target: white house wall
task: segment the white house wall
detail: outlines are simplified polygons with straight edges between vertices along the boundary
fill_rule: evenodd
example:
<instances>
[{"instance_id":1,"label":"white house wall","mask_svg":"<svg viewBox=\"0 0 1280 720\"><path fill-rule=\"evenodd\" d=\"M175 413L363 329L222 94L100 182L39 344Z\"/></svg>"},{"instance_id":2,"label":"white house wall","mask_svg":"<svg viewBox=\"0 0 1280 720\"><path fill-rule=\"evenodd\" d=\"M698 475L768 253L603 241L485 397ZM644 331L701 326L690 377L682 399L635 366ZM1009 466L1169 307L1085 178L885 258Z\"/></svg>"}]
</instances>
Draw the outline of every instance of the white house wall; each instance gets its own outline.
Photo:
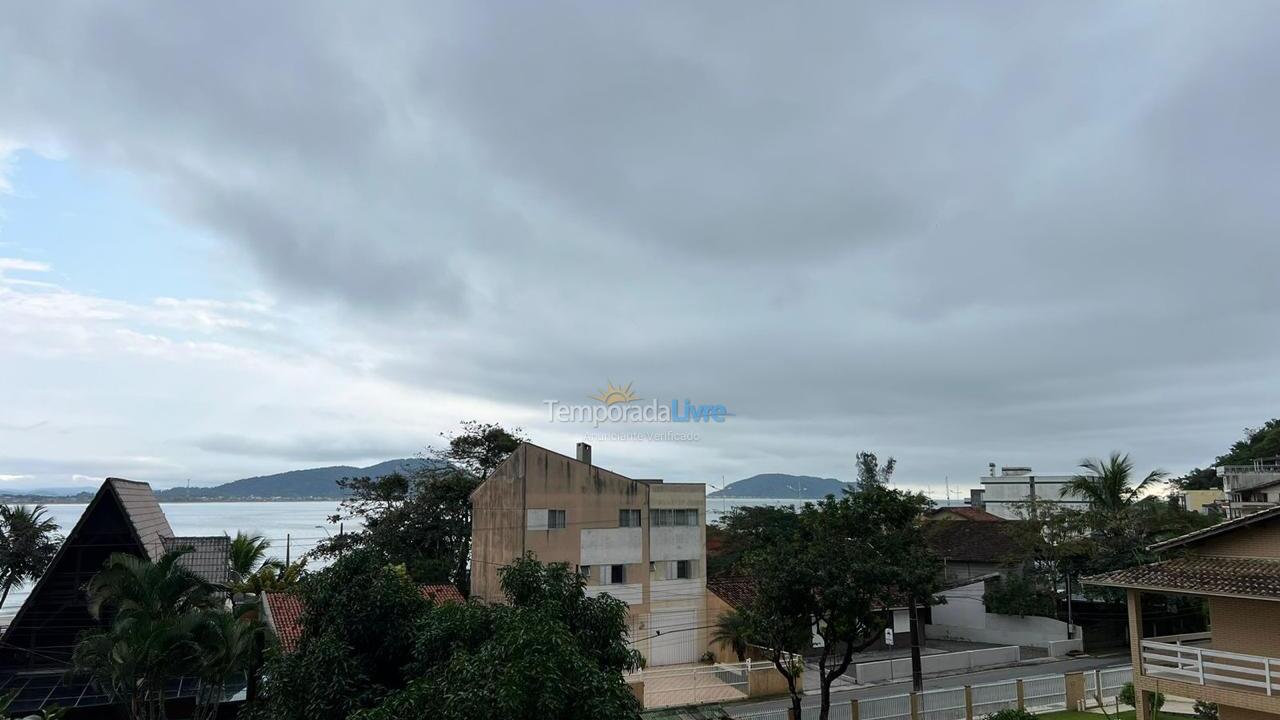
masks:
<instances>
[{"instance_id":1,"label":"white house wall","mask_svg":"<svg viewBox=\"0 0 1280 720\"><path fill-rule=\"evenodd\" d=\"M581 529L581 555L580 564L588 565L638 564L643 562L642 549L643 537L642 528L614 528L600 529Z\"/></svg>"},{"instance_id":2,"label":"white house wall","mask_svg":"<svg viewBox=\"0 0 1280 720\"><path fill-rule=\"evenodd\" d=\"M650 527L650 561L685 560L700 560L703 556L701 528L696 526L688 527Z\"/></svg>"},{"instance_id":3,"label":"white house wall","mask_svg":"<svg viewBox=\"0 0 1280 720\"><path fill-rule=\"evenodd\" d=\"M636 584L618 584L586 586L585 591L586 597L597 597L606 593L630 605L639 605L643 603L644 585L636 582Z\"/></svg>"}]
</instances>

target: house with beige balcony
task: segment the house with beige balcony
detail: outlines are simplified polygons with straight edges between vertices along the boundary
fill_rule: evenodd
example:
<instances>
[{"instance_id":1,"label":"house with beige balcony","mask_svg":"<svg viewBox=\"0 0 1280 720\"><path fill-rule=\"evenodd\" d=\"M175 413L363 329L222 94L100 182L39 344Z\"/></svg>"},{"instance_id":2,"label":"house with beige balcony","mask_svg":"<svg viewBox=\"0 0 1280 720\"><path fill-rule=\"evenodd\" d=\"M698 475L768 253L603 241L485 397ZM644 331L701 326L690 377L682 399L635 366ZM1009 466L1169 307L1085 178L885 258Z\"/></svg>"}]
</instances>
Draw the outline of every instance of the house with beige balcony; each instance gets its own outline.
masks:
<instances>
[{"instance_id":1,"label":"house with beige balcony","mask_svg":"<svg viewBox=\"0 0 1280 720\"><path fill-rule=\"evenodd\" d=\"M1161 561L1084 578L1085 584L1126 590L1134 685L1145 701L1138 704L1138 720L1147 720L1149 699L1156 693L1217 703L1221 720L1248 720L1280 716L1280 507L1275 507L1152 545L1167 558ZM1170 637L1147 637L1141 598L1149 594L1194 596L1207 599L1210 632Z\"/></svg>"},{"instance_id":2,"label":"house with beige balcony","mask_svg":"<svg viewBox=\"0 0 1280 720\"><path fill-rule=\"evenodd\" d=\"M1253 460L1245 463L1218 466L1216 470L1223 483L1223 488L1226 498L1221 504L1225 513L1229 519L1240 517L1280 504L1280 456Z\"/></svg>"},{"instance_id":3,"label":"house with beige balcony","mask_svg":"<svg viewBox=\"0 0 1280 720\"><path fill-rule=\"evenodd\" d=\"M579 443L574 458L528 443L523 443L472 493L473 521L471 596L494 602L503 601L498 569L531 552L539 561L567 563L583 575L588 595L609 594L629 604L631 636L635 647L645 655L649 667L697 662L708 646L707 599L705 553L705 484L667 484L655 479L633 479L593 464L590 445Z\"/></svg>"}]
</instances>

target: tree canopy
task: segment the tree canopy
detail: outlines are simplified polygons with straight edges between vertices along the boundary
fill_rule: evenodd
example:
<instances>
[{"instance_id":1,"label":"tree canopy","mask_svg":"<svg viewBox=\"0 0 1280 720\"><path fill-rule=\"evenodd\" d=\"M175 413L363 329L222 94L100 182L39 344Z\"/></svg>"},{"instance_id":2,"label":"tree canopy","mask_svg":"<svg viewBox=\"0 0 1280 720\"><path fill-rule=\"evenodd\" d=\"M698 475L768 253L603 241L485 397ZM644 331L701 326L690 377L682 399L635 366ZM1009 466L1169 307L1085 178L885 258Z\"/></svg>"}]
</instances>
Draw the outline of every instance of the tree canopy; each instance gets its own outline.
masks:
<instances>
[{"instance_id":1,"label":"tree canopy","mask_svg":"<svg viewBox=\"0 0 1280 720\"><path fill-rule=\"evenodd\" d=\"M381 477L345 478L338 483L352 495L341 503L340 512L329 519L333 522L354 518L361 522L362 529L325 539L312 552L319 556L336 557L353 548L375 548L393 563L403 565L410 577L420 583L448 582L461 587L469 587L468 563L471 541L471 492L523 439L518 428L508 431L496 424L462 423L462 432L449 436L446 449L432 452L432 462L410 474L396 473Z\"/></svg>"},{"instance_id":2,"label":"tree canopy","mask_svg":"<svg viewBox=\"0 0 1280 720\"><path fill-rule=\"evenodd\" d=\"M936 589L941 565L924 540L921 521L929 500L922 495L893 489L874 481L857 492L804 505L793 522L779 523L758 534L743 556L742 567L756 584L755 597L743 611L753 642L769 649L775 666L789 683L793 708L799 718L801 697L795 680L800 668L795 656L807 649L814 634L823 639L817 665L820 690L820 719L829 715L831 684L846 671L854 656L875 642L888 621L890 608L906 606L913 602L928 603Z\"/></svg>"},{"instance_id":3,"label":"tree canopy","mask_svg":"<svg viewBox=\"0 0 1280 720\"><path fill-rule=\"evenodd\" d=\"M477 717L531 718L568 717L595 720L638 717L639 705L626 686L622 672L638 667L641 659L626 640L626 605L610 596L587 598L580 576L565 564L544 565L528 557L499 572L508 603L499 606L479 603L431 605L400 568L390 565L372 549L362 547L340 557L333 565L310 575L301 588L304 605L302 636L295 652L273 658L267 668L263 698L250 707L247 717L280 720L326 717L372 720L412 717L470 720Z\"/></svg>"}]
</instances>

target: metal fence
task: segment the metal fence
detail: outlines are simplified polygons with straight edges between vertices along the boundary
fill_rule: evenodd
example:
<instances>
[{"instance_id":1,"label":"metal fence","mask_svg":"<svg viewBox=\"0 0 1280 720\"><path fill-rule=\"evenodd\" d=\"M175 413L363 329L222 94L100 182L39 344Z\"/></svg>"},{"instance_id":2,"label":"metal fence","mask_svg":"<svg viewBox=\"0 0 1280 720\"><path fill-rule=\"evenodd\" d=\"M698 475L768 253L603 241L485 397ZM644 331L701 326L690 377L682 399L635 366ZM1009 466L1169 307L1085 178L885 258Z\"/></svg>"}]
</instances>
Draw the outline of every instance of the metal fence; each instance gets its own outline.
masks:
<instances>
[{"instance_id":1,"label":"metal fence","mask_svg":"<svg viewBox=\"0 0 1280 720\"><path fill-rule=\"evenodd\" d=\"M1090 706L1096 706L1099 693L1104 700L1116 697L1124 685L1132 681L1132 667L1121 667L1093 671L1084 673L1085 687L1085 705ZM1097 691L1100 686L1101 692Z\"/></svg>"},{"instance_id":2,"label":"metal fence","mask_svg":"<svg viewBox=\"0 0 1280 720\"><path fill-rule=\"evenodd\" d=\"M967 720L970 716L966 704L964 686L926 691L919 694L916 720ZM1064 675L1047 675L1022 679L1022 706L1039 711L1066 709L1066 679ZM1018 679L971 686L972 718L981 718L1002 709L1019 707ZM904 694L858 701L858 720L912 720L911 694ZM1100 687L1103 699L1116 696L1125 683L1131 681L1132 669L1127 667L1084 672L1086 702L1097 695L1096 688ZM739 720L788 720L788 708L745 714L733 714ZM831 709L831 720L853 720L850 701L833 702ZM816 718L819 709L816 703L806 702L802 707L802 718Z\"/></svg>"}]
</instances>

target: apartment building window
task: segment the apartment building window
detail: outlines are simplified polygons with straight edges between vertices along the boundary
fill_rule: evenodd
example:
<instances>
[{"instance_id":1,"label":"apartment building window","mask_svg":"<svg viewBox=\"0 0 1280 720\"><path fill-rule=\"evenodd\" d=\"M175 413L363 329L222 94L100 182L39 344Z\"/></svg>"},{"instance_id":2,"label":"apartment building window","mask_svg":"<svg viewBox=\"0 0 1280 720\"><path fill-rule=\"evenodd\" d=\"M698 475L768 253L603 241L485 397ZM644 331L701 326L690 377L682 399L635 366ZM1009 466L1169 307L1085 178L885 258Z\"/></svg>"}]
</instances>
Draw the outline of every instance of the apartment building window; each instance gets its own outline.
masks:
<instances>
[{"instance_id":1,"label":"apartment building window","mask_svg":"<svg viewBox=\"0 0 1280 720\"><path fill-rule=\"evenodd\" d=\"M675 562L675 575L676 579L688 579L692 578L692 561L688 560L680 560Z\"/></svg>"},{"instance_id":2,"label":"apartment building window","mask_svg":"<svg viewBox=\"0 0 1280 720\"><path fill-rule=\"evenodd\" d=\"M548 518L547 525L548 529L563 529L567 527L567 519L566 510L562 509L550 509L548 512Z\"/></svg>"},{"instance_id":3,"label":"apartment building window","mask_svg":"<svg viewBox=\"0 0 1280 720\"><path fill-rule=\"evenodd\" d=\"M603 579L603 584L624 584L626 581L626 567L622 564L606 566Z\"/></svg>"},{"instance_id":4,"label":"apartment building window","mask_svg":"<svg viewBox=\"0 0 1280 720\"><path fill-rule=\"evenodd\" d=\"M655 527L680 526L698 526L698 509L659 509L651 511L651 525Z\"/></svg>"},{"instance_id":5,"label":"apartment building window","mask_svg":"<svg viewBox=\"0 0 1280 720\"><path fill-rule=\"evenodd\" d=\"M619 509L619 527L641 527L641 511L638 509Z\"/></svg>"},{"instance_id":6,"label":"apartment building window","mask_svg":"<svg viewBox=\"0 0 1280 720\"><path fill-rule=\"evenodd\" d=\"M588 565L578 565L578 572L579 576L585 580L589 581L591 577L592 566Z\"/></svg>"}]
</instances>

